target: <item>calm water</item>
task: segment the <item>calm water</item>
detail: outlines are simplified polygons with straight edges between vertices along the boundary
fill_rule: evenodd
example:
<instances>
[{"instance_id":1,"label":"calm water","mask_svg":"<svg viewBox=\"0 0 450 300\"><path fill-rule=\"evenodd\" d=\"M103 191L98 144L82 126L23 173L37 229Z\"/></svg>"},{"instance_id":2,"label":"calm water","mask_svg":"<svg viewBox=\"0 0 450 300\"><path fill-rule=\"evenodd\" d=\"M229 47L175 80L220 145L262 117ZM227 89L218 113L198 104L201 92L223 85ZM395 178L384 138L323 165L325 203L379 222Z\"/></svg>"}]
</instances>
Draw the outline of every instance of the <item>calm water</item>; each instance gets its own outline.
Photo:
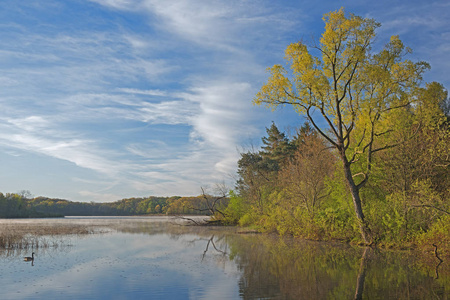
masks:
<instances>
[{"instance_id":1,"label":"calm water","mask_svg":"<svg viewBox=\"0 0 450 300\"><path fill-rule=\"evenodd\" d=\"M0 225L11 230L15 226L27 224L34 227L50 224L55 227L72 224L95 226L95 233L82 235L41 236L47 243L38 248L23 250L0 250L0 299L355 299L448 299L450 294L450 275L448 261L438 266L431 253L429 260L421 260L412 252L381 252L339 244L304 242L279 237L256 234L239 234L237 228L210 228L174 225L172 219L164 217L146 218L72 218L48 220L0 220ZM23 256L30 256L33 250L36 254L34 262L23 262Z\"/></svg>"}]
</instances>

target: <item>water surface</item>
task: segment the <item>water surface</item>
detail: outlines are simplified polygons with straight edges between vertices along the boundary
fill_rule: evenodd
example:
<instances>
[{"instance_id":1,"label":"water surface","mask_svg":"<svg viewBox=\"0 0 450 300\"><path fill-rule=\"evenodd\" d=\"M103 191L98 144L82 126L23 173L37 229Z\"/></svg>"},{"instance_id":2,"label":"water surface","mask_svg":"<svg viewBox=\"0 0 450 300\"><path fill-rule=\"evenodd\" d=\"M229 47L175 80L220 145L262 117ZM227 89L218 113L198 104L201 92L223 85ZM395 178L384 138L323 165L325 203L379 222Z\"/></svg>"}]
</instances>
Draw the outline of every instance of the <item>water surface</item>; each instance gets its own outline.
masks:
<instances>
[{"instance_id":1,"label":"water surface","mask_svg":"<svg viewBox=\"0 0 450 300\"><path fill-rule=\"evenodd\" d=\"M450 294L448 264L444 263L437 267L433 260L423 261L413 252L383 252L340 244L308 242L268 235L236 233L239 229L231 227L199 227L175 225L173 219L165 217L144 218L70 218L47 220L40 219L26 220L0 220L0 226L13 230L14 226L51 226L84 225L93 227L93 233L81 234L51 235L40 237L46 241L37 248L0 250L0 272L1 299L355 299L448 299ZM37 255L33 263L23 261L23 256L30 256L33 250Z\"/></svg>"}]
</instances>

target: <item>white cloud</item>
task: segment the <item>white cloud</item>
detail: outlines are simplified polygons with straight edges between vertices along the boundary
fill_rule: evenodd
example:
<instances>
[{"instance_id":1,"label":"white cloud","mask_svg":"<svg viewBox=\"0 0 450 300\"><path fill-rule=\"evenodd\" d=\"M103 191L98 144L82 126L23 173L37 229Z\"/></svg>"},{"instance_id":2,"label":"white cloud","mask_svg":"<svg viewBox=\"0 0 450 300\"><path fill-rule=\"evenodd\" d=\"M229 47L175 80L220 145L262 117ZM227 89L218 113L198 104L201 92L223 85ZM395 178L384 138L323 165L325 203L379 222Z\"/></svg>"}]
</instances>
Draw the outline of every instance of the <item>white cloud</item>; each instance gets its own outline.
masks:
<instances>
[{"instance_id":1,"label":"white cloud","mask_svg":"<svg viewBox=\"0 0 450 300\"><path fill-rule=\"evenodd\" d=\"M255 42L255 36L262 38L268 35L271 31L286 32L299 21L291 21L300 16L300 12L292 8L287 8L283 11L273 11L261 2L235 0L231 1L207 0L178 0L168 1L148 0L124 1L90 0L99 4L115 9L134 12L147 15L150 25L160 30L174 35L178 38L200 45L227 51L236 52L242 51L242 44ZM140 39L130 38L130 43L140 47L145 45Z\"/></svg>"},{"instance_id":2,"label":"white cloud","mask_svg":"<svg viewBox=\"0 0 450 300\"><path fill-rule=\"evenodd\" d=\"M159 89L151 90L143 90L128 88L119 88L118 90L125 93L136 94L140 95L157 96L167 96L168 93L165 91Z\"/></svg>"},{"instance_id":3,"label":"white cloud","mask_svg":"<svg viewBox=\"0 0 450 300\"><path fill-rule=\"evenodd\" d=\"M125 149L134 155L139 156L146 159L152 160L166 159L175 154L170 151L170 148L165 141L158 140L148 140L146 144L148 145L152 145L151 150L147 147L139 143L135 143L129 144Z\"/></svg>"},{"instance_id":4,"label":"white cloud","mask_svg":"<svg viewBox=\"0 0 450 300\"><path fill-rule=\"evenodd\" d=\"M161 19L169 30L184 38L203 44L211 44L216 43L223 44L223 40L229 41L231 37L227 34L231 24L230 18L232 7L229 3L219 1L174 1L166 2L147 0L143 4L149 11Z\"/></svg>"},{"instance_id":5,"label":"white cloud","mask_svg":"<svg viewBox=\"0 0 450 300\"><path fill-rule=\"evenodd\" d=\"M16 127L23 130L28 131L40 131L49 127L49 122L46 120L41 116L28 116L30 117L15 119L10 119L6 121L12 124Z\"/></svg>"},{"instance_id":6,"label":"white cloud","mask_svg":"<svg viewBox=\"0 0 450 300\"><path fill-rule=\"evenodd\" d=\"M53 157L71 162L81 167L90 169L112 176L117 174L120 170L120 165L104 158L105 157L96 153L91 148L95 145L91 141L74 139L68 139L64 141L51 140L47 138L39 137L27 134L16 134L10 135L0 134L1 144L15 148L47 155Z\"/></svg>"},{"instance_id":7,"label":"white cloud","mask_svg":"<svg viewBox=\"0 0 450 300\"><path fill-rule=\"evenodd\" d=\"M137 36L126 35L124 37L130 44L135 50L139 51L143 51L149 48L149 42L146 40Z\"/></svg>"},{"instance_id":8,"label":"white cloud","mask_svg":"<svg viewBox=\"0 0 450 300\"><path fill-rule=\"evenodd\" d=\"M254 131L250 125L251 117L248 113L251 103L252 90L250 85L245 83L231 82L212 82L206 83L202 86L192 88L192 93L186 96L186 98L199 104L200 108L200 113L191 121L194 128L193 136L199 136L203 138L212 145L223 149L235 146L243 132Z\"/></svg>"},{"instance_id":9,"label":"white cloud","mask_svg":"<svg viewBox=\"0 0 450 300\"><path fill-rule=\"evenodd\" d=\"M146 103L139 109L140 115L142 121L157 124L169 124L173 125L178 124L189 124L191 119L196 117L196 109L192 103L184 101L165 101L167 102L155 103Z\"/></svg>"},{"instance_id":10,"label":"white cloud","mask_svg":"<svg viewBox=\"0 0 450 300\"><path fill-rule=\"evenodd\" d=\"M95 2L108 7L120 10L135 10L139 9L139 2L141 1L129 0L91 0L89 1Z\"/></svg>"},{"instance_id":11,"label":"white cloud","mask_svg":"<svg viewBox=\"0 0 450 300\"><path fill-rule=\"evenodd\" d=\"M80 133L64 130L58 123L58 119L52 120L52 117L36 116L31 116L23 118L3 118L5 122L0 125L0 144L7 147L46 155L52 157L71 162L80 167L90 169L111 176L117 175L125 166L106 158L105 155L112 156L114 155L111 150L99 149L96 142L88 139L80 138Z\"/></svg>"}]
</instances>

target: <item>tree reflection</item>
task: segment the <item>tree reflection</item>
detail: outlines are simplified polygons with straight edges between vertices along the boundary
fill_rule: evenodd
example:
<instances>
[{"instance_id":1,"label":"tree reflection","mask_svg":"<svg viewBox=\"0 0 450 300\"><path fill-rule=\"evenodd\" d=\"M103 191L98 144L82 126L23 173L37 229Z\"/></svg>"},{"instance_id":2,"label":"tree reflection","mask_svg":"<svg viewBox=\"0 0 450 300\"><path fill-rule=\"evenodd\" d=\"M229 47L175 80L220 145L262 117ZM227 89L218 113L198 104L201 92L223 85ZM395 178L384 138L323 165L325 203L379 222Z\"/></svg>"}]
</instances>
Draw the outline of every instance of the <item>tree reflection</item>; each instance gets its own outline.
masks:
<instances>
[{"instance_id":1,"label":"tree reflection","mask_svg":"<svg viewBox=\"0 0 450 300\"><path fill-rule=\"evenodd\" d=\"M213 234L209 240L208 240L205 251L204 252L202 257L202 261L205 257L205 256L209 249L209 246L212 245L215 250L220 253L224 256L227 255L226 251L225 251L218 249L214 241L214 236ZM220 241L222 238L218 240Z\"/></svg>"},{"instance_id":2,"label":"tree reflection","mask_svg":"<svg viewBox=\"0 0 450 300\"><path fill-rule=\"evenodd\" d=\"M438 281L433 278L433 266L423 271L420 267L422 266L413 253L405 252L378 252L371 248L356 248L340 244L308 242L261 235L253 236L237 236L230 241L230 256L238 265L242 272L239 284L240 292L243 299L267 298L272 299L364 299L368 297L376 299L409 299L414 298L425 299L440 298L450 293L445 287L449 280L449 276Z\"/></svg>"},{"instance_id":3,"label":"tree reflection","mask_svg":"<svg viewBox=\"0 0 450 300\"><path fill-rule=\"evenodd\" d=\"M370 260L369 255L370 257L370 252L372 252L372 248L366 247L361 258L361 261L359 270L357 278L356 290L354 299L358 300L362 299L366 274L366 273Z\"/></svg>"}]
</instances>

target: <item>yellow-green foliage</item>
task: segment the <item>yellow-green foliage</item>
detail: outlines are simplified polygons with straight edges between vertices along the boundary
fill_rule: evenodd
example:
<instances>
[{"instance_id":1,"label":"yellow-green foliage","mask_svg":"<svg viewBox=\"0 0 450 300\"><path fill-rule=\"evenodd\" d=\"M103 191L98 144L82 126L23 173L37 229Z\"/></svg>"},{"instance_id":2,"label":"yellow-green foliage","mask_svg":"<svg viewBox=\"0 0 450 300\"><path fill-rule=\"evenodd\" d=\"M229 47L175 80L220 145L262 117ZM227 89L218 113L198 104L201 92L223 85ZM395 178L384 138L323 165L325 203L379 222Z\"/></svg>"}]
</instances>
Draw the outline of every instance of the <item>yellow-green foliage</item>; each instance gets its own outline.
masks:
<instances>
[{"instance_id":1,"label":"yellow-green foliage","mask_svg":"<svg viewBox=\"0 0 450 300\"><path fill-rule=\"evenodd\" d=\"M444 258L450 259L450 215L444 215L441 217L432 224L428 231L418 234L416 240L420 247L425 248L430 248L433 244L437 245L440 252L438 253Z\"/></svg>"},{"instance_id":2,"label":"yellow-green foliage","mask_svg":"<svg viewBox=\"0 0 450 300\"><path fill-rule=\"evenodd\" d=\"M240 220L245 214L247 210L246 207L247 206L243 198L233 191L229 191L229 200L230 198L228 205L224 210L225 218L227 223L232 224L238 224Z\"/></svg>"}]
</instances>

